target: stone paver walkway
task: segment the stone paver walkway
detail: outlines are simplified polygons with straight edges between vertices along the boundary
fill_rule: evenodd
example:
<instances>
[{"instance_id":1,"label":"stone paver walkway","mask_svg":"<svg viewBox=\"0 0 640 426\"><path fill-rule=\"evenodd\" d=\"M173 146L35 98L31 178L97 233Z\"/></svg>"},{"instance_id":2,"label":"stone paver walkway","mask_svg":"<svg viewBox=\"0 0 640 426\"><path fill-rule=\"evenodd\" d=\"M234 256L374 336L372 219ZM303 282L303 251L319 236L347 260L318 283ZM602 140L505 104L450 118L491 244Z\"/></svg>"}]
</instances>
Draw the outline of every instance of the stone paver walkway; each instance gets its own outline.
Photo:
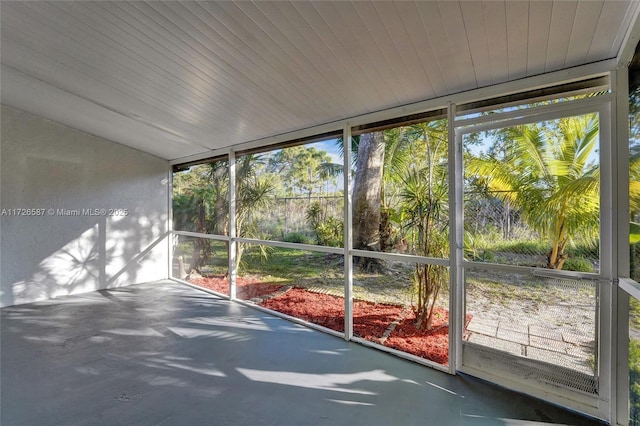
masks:
<instances>
[{"instance_id":1,"label":"stone paver walkway","mask_svg":"<svg viewBox=\"0 0 640 426\"><path fill-rule=\"evenodd\" d=\"M499 350L518 356L551 363L592 375L593 369L594 337L532 324L525 324L503 321L495 321L473 317L468 325L465 339L469 342Z\"/></svg>"}]
</instances>

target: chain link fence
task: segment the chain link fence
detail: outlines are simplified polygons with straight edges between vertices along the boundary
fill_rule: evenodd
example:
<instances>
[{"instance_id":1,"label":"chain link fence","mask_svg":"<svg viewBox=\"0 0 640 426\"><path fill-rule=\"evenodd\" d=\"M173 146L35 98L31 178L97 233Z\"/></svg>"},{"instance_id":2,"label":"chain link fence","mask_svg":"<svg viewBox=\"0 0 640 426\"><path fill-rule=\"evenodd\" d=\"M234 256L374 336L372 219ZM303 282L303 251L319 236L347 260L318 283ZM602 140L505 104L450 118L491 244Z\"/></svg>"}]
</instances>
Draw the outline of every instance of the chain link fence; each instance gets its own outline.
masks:
<instances>
[{"instance_id":1,"label":"chain link fence","mask_svg":"<svg viewBox=\"0 0 640 426\"><path fill-rule=\"evenodd\" d=\"M554 246L553 236L542 235L532 227L519 209L510 203L504 192L468 191L464 195L465 247L465 256L468 260L517 266L548 267ZM590 241L582 235L569 235L564 250L560 247L558 255L563 257L562 269L583 272L599 272L599 245L597 239Z\"/></svg>"}]
</instances>

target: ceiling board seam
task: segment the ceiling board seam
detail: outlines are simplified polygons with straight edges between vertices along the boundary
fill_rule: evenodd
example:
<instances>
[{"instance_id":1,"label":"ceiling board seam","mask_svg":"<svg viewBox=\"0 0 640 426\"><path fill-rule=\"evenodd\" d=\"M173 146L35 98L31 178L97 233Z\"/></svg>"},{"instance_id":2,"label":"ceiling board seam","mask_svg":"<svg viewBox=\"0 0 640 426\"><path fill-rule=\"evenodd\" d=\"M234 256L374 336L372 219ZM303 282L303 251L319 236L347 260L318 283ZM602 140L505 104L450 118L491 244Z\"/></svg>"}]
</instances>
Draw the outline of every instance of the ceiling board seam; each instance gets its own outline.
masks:
<instances>
[{"instance_id":1,"label":"ceiling board seam","mask_svg":"<svg viewBox=\"0 0 640 426\"><path fill-rule=\"evenodd\" d=\"M127 55L134 61L139 63L142 67L148 67L157 68L159 71L159 75L165 74L167 79L180 86L184 89L193 93L193 90L200 91L198 88L191 86L186 86L182 84L182 80L170 71L156 66L154 61L150 60L145 63L140 62L138 59L139 54L129 48L121 43L111 38L103 33L102 34L117 45L131 52L131 55ZM157 54L167 58L177 66L180 66L180 64L173 61L165 55L152 48ZM143 41L132 35L134 37L146 46L148 45ZM206 99L206 94L201 92L202 96L202 99ZM88 18L86 14L84 18ZM231 92L228 94L233 95Z\"/></svg>"},{"instance_id":2,"label":"ceiling board seam","mask_svg":"<svg viewBox=\"0 0 640 426\"><path fill-rule=\"evenodd\" d=\"M411 34L412 31L407 27L406 21L401 19L401 24L405 32L408 36L407 38L415 55L415 62L420 65L421 72L408 64L403 60L409 71L415 73L414 79L419 84L424 80L426 80L427 87L426 88L431 95L435 95L435 88L433 83L429 74L425 69L419 54L420 50L416 45ZM424 34L427 35L426 31L425 31L423 22L421 18L417 13L418 12L415 8L415 4L406 2L406 3L393 2L393 6L397 14L401 16L400 12L398 11L398 7L408 5L414 8L415 12L413 16L418 16ZM383 18L382 21L386 24L385 20Z\"/></svg>"},{"instance_id":3,"label":"ceiling board seam","mask_svg":"<svg viewBox=\"0 0 640 426\"><path fill-rule=\"evenodd\" d=\"M565 68L574 65L584 63L588 60L589 49L593 40L593 32L589 32L588 34L581 34L586 27L584 20L589 17L589 9L595 4L599 3L600 7L598 11L598 18L593 21L597 24L604 5L604 1L584 1L582 2L578 2L578 5L574 19L574 25L570 40L567 58L567 62L565 62ZM589 37L587 48L583 48L585 37ZM570 54L574 51L573 55Z\"/></svg>"},{"instance_id":4,"label":"ceiling board seam","mask_svg":"<svg viewBox=\"0 0 640 426\"><path fill-rule=\"evenodd\" d=\"M443 66L447 65L436 55L436 60L433 62L437 62L439 68L446 88L447 93L458 91L461 87L461 83L457 72L451 74L450 70L445 70ZM442 16L437 3L424 3L427 5L431 5L435 10L438 15L431 18L436 21L436 23L442 24L443 21ZM450 42L444 33L444 27L438 29L434 32L442 34L443 44L446 44L446 49L450 52L452 49ZM430 36L429 29L429 22L425 21L425 16L422 12L422 9L418 9L426 31ZM429 37L430 44L433 52L436 52L436 47L431 37ZM441 49L443 46L439 46Z\"/></svg>"},{"instance_id":5,"label":"ceiling board seam","mask_svg":"<svg viewBox=\"0 0 640 426\"><path fill-rule=\"evenodd\" d=\"M332 26L328 23L322 14L317 8L313 2L309 2L308 4L315 12L317 16L328 30L325 36L323 37L317 28L317 25L310 24L311 27L332 53L336 59L343 63L343 72L348 72L352 65L359 67L358 63L352 60L351 56L348 62L342 59L342 56L337 54L335 48L326 41L326 35L332 38L334 43L342 50L346 50L340 41ZM364 75L368 81L368 85L365 79L360 80L362 87L357 91L364 92L365 87L371 87L371 81L368 76Z\"/></svg>"},{"instance_id":6,"label":"ceiling board seam","mask_svg":"<svg viewBox=\"0 0 640 426\"><path fill-rule=\"evenodd\" d=\"M549 2L531 2L529 6L528 42L527 71L528 75L537 74L545 72L546 60L548 53L549 25L552 19L553 7L553 3Z\"/></svg>"},{"instance_id":7,"label":"ceiling board seam","mask_svg":"<svg viewBox=\"0 0 640 426\"><path fill-rule=\"evenodd\" d=\"M545 60L545 71L548 72L562 68L566 62L570 40L576 13L577 3L567 1L562 3L555 2L553 5L550 26L547 53ZM553 45L550 45L552 39L555 40Z\"/></svg>"},{"instance_id":8,"label":"ceiling board seam","mask_svg":"<svg viewBox=\"0 0 640 426\"><path fill-rule=\"evenodd\" d=\"M347 72L350 68L351 63L346 63L341 57L336 54L335 50L329 45L325 39L319 32L317 28L309 20L306 16L300 12L300 6L310 7L314 10L316 14L324 23L329 28L329 26L311 2L306 3L300 2L293 2L292 5L303 18L309 27L317 37L331 53L336 60L336 62L340 62L342 66L337 71L341 73ZM354 87L352 90L359 93L363 92L367 87L363 79L358 79L357 81L358 87ZM337 37L332 33L337 42Z\"/></svg>"},{"instance_id":9,"label":"ceiling board seam","mask_svg":"<svg viewBox=\"0 0 640 426\"><path fill-rule=\"evenodd\" d=\"M129 96L119 88L104 80L97 80L94 75L83 70L82 66L92 68L93 66L80 61L74 57L69 55L64 52L55 52L55 58L49 54L54 54L54 51L48 51L45 53L38 51L39 55L48 59L52 62L60 65L60 67L72 70L84 76L89 80L93 80L96 85L110 88L113 92L119 92L126 96ZM143 96L133 99L142 106L154 110L159 113L164 114L174 119L179 120L177 117L163 110L159 109L156 105L145 100L145 96L141 94ZM49 85L59 88L64 91L71 92L62 82L58 81L55 83L51 81L46 81ZM117 81L121 82L124 86L129 86L132 92L138 92L135 88L131 87L125 82L115 77L112 77ZM45 80L33 74L33 72L22 71L27 74L44 82ZM11 64L5 59L4 63L18 70L16 66ZM60 34L61 37L67 37L71 42L77 43L74 39L70 39L67 35ZM82 47L89 50L94 50L84 45ZM23 28L16 28L15 31L20 32ZM91 99L89 96L83 95L86 100ZM26 49L30 48L25 44L21 44ZM28 34L32 34L35 30L31 29ZM45 26L47 26L47 22L40 22ZM7 44L7 37L5 34L4 40ZM94 101L104 106L107 104ZM61 62L60 57L67 58ZM12 25L6 23L4 25ZM33 19L38 19L34 16Z\"/></svg>"},{"instance_id":10,"label":"ceiling board seam","mask_svg":"<svg viewBox=\"0 0 640 426\"><path fill-rule=\"evenodd\" d=\"M384 13L379 10L379 3L373 3L372 6L375 11L378 18L384 26L390 42L401 61L401 70L408 73L408 81L410 88L408 99L416 99L416 94L434 96L434 90L433 85L424 69L420 56L419 51L414 42L411 32L417 30L408 28L409 23L401 18L401 13L398 8L402 6L413 8L412 18L417 17L417 12L413 3L406 3L400 4L396 2L391 2L388 7L393 9L393 16L397 23L394 27L388 23ZM407 42L410 49L404 47ZM397 36L395 32L401 33L401 36Z\"/></svg>"},{"instance_id":11,"label":"ceiling board seam","mask_svg":"<svg viewBox=\"0 0 640 426\"><path fill-rule=\"evenodd\" d=\"M303 94L310 86L316 95L316 101L322 99L321 93L314 88L319 85L309 84L299 77L301 74L309 76L304 67L297 59L281 46L281 44L273 38L270 31L266 29L245 12L246 16L259 26L263 32L273 43L280 51L283 54L297 67L297 72L292 72L296 80L296 86L294 92L299 91ZM268 14L267 14L254 2L256 9L260 11L266 20L270 23L271 27L278 31L278 25L276 25ZM304 56L295 45L288 40L280 30L280 33L285 40L297 51L300 56ZM331 111L331 104L327 102L322 102L324 111ZM265 59L265 62L269 64L277 74L279 73L275 66L273 65ZM308 99L303 99L304 103Z\"/></svg>"},{"instance_id":12,"label":"ceiling board seam","mask_svg":"<svg viewBox=\"0 0 640 426\"><path fill-rule=\"evenodd\" d=\"M227 24L221 21L208 9L212 5L206 4L207 7L203 7L207 14L214 19L224 27L228 33L241 42L246 48L252 52L256 58L259 57L262 59L258 52L246 43L241 35L237 34L237 32ZM295 92L291 92L291 88L274 79L269 79L264 83L275 87L279 87L284 91L289 92L292 96L297 98L304 103L305 99L299 94ZM247 55L237 48L235 50L249 61L253 63L255 67L260 69L265 75L269 75L269 71L252 57ZM267 93L267 96L276 104L282 105L283 109L288 109L288 106L276 97ZM216 31L228 45L233 47L235 45L228 38ZM236 23L239 28L244 26L234 18L226 11L223 12ZM251 81L261 92L260 83L256 79ZM274 71L276 71L269 62L263 60L263 63ZM280 120L285 121L289 120L290 116L285 116ZM249 70L255 75L258 75ZM204 5L198 4L202 7Z\"/></svg>"},{"instance_id":13,"label":"ceiling board seam","mask_svg":"<svg viewBox=\"0 0 640 426\"><path fill-rule=\"evenodd\" d=\"M117 25L121 30L137 40L145 46L180 69L187 70L183 65L183 61L176 60L177 55L173 52L169 51L169 55L148 42L140 38L128 31L126 27L134 27L132 24L122 19L122 17L115 14L109 9L102 9L107 13L111 15L113 19L120 22L126 26ZM130 18L134 20L151 31L157 36L167 42L173 44L170 40L160 33L155 29L134 16L126 10L120 9L122 13L127 14ZM190 71L188 72L192 75L206 85L206 80L195 72ZM167 32L171 33L160 24L155 21L141 10L136 9L146 17L163 28ZM157 45L158 41L152 39L148 34L143 33L146 39L150 39ZM196 89L201 92L200 88L193 85L184 88ZM175 80L182 81L179 77L173 74L169 73ZM120 4L116 2L114 7L120 7ZM97 7L102 7L99 3L95 3ZM208 74L207 77L213 77ZM206 97L206 93L202 94ZM179 49L179 46L174 46ZM134 55L138 54L134 52Z\"/></svg>"},{"instance_id":14,"label":"ceiling board seam","mask_svg":"<svg viewBox=\"0 0 640 426\"><path fill-rule=\"evenodd\" d=\"M386 63L392 70L393 74L400 75L401 69L409 69L404 59L400 53L397 45L390 33L386 24L386 19L380 19L387 38L394 47L394 52L391 52L391 54L395 53L396 59L399 59L402 63L399 71L395 60L390 60L386 51L382 47L370 29L369 25L370 23L366 21L362 15L361 9L365 3L361 3L356 8L356 13L359 17L361 22L366 29L369 36L375 44L381 57L383 57ZM412 85L407 83L404 79L400 79L400 84L405 95L405 99L409 96L413 95L411 88ZM375 12L376 16L380 18L380 15L375 3L371 3L371 6Z\"/></svg>"},{"instance_id":15,"label":"ceiling board seam","mask_svg":"<svg viewBox=\"0 0 640 426\"><path fill-rule=\"evenodd\" d=\"M345 98L339 96L332 90L319 91L314 88L326 87L322 85L325 84L331 87L332 81L326 74L321 67L315 66L312 59L306 52L316 48L306 40L305 34L295 27L295 23L288 19L280 8L281 5L285 4L289 11L297 11L290 3L276 2L256 2L255 4L269 20L276 29L283 28L275 21L274 13L267 13L263 10L265 6L272 7L276 10L277 16L291 26L291 30L295 32L296 39L304 40L304 48L300 48L300 44L291 41L289 36L282 35L295 50L301 58L303 63L297 63L301 72L308 76L312 73L306 71L311 68L315 73L314 80L317 84L312 84L314 91L317 95L327 95L332 99L326 103L327 105L327 111L334 109L343 102ZM351 102L351 97L346 98Z\"/></svg>"},{"instance_id":16,"label":"ceiling board seam","mask_svg":"<svg viewBox=\"0 0 640 426\"><path fill-rule=\"evenodd\" d=\"M378 60L374 60L370 54L366 54L366 60L367 64L363 66L365 70L370 75L381 77L374 80L382 83L386 88L380 99L391 104L398 104L401 100L396 89L386 77L380 73L378 65ZM367 26L362 20L355 5L357 3L345 2L343 7L350 8L351 16L360 19L359 23L349 20L346 16L347 10L338 10L337 13L338 18L341 23L340 28L346 29L350 34L354 40L360 40L360 36L363 32L362 28L366 29L367 33L371 34ZM353 27L362 29L354 32ZM386 99L395 99L391 102L387 101ZM333 8L336 9L336 4L332 4ZM344 45L342 42L343 48L347 51ZM386 57L383 59L386 61Z\"/></svg>"},{"instance_id":17,"label":"ceiling board seam","mask_svg":"<svg viewBox=\"0 0 640 426\"><path fill-rule=\"evenodd\" d=\"M278 75L278 79L271 78L272 81L280 87L283 93L288 93L289 97L298 99L299 105L304 105L308 102L308 98L302 95L306 87L303 81L298 77L298 73L292 73L292 78L287 80L286 82L282 81L281 74L277 67L262 53L265 51L270 50L268 44L262 42L262 39L269 39L272 45L276 47L281 53L286 55L288 60L295 64L300 68L300 66L273 38L271 34L245 10L243 10L240 3L234 3L231 7L235 7L242 12L244 18L248 19L252 23L254 28L258 28L261 32L262 37L256 38L256 41L260 41L263 51L258 51L246 43L243 44L252 51L255 57L260 59L260 63L254 61L257 66L263 68L260 64L261 63L269 69L263 71L268 75ZM289 104L276 98L276 101L281 104L285 110L290 110ZM249 27L242 23L234 17L231 18L242 28ZM236 32L227 27L237 38L243 39ZM290 111L289 114L295 117L299 111ZM231 15L227 10L226 12L230 17ZM262 13L268 21L270 20Z\"/></svg>"},{"instance_id":18,"label":"ceiling board seam","mask_svg":"<svg viewBox=\"0 0 640 426\"><path fill-rule=\"evenodd\" d=\"M417 15L419 19L422 26L422 29L426 36L427 42L429 46L430 52L434 52L434 46L420 8L416 6L417 11ZM439 75L440 79L445 87L448 87L440 61L433 61L435 64L435 68L439 71ZM431 82L431 74L426 67L424 62L419 54L420 62L427 77ZM433 92L436 96L441 93L436 90L436 86L432 84ZM412 43L418 52L420 52L415 45L412 38Z\"/></svg>"},{"instance_id":19,"label":"ceiling board seam","mask_svg":"<svg viewBox=\"0 0 640 426\"><path fill-rule=\"evenodd\" d=\"M332 62L325 61L322 65L330 67L334 74L333 76L322 67L315 66L312 59L314 54L308 55L306 51L313 52L318 57L324 57L319 51L317 47L307 35L312 32L316 35L317 39L324 43L313 30L305 18L295 6L295 3L287 3L289 13L295 14L296 18L292 19L288 18L282 10L278 10L282 19L287 20L294 26L298 36L305 41L305 49L299 49L307 61L321 76L325 83L331 86L336 86L335 78L342 70L336 69ZM331 90L331 95L333 99L331 105L333 109L339 108L344 109L344 105L347 104L349 109L357 109L352 96L347 96L337 88L337 91ZM276 8L284 3L278 2L270 2L269 4ZM302 31L298 26L303 22L307 26L306 31Z\"/></svg>"},{"instance_id":20,"label":"ceiling board seam","mask_svg":"<svg viewBox=\"0 0 640 426\"><path fill-rule=\"evenodd\" d=\"M506 22L506 5L505 1L489 3L489 5L498 5L499 12L491 14L488 6L483 0L483 16L485 24L484 33L487 43L489 62L492 84L497 84L506 81L507 77L501 76L497 80L495 70L508 69L508 42ZM499 27L501 31L500 37L495 37L490 34L490 30L495 32ZM496 64L496 60L503 63ZM499 19L499 25L495 21ZM492 18L494 22L490 22ZM496 43L504 43L499 45ZM492 23L497 25L491 25ZM498 52L498 46L500 49Z\"/></svg>"},{"instance_id":21,"label":"ceiling board seam","mask_svg":"<svg viewBox=\"0 0 640 426\"><path fill-rule=\"evenodd\" d=\"M329 30L335 41L343 51L347 52L348 50L344 45L340 38L336 33L334 27L327 22L324 16L317 8L319 4L325 4L321 3L310 2L311 6L315 9L317 13L320 18L324 23ZM384 97L372 80L370 75L366 71L359 62L352 59L351 57L351 63L360 69L361 74L365 76L368 81L368 84L365 84L365 88L374 88L377 93L377 98L380 99ZM397 96L396 101L397 103Z\"/></svg>"},{"instance_id":22,"label":"ceiling board seam","mask_svg":"<svg viewBox=\"0 0 640 426\"><path fill-rule=\"evenodd\" d=\"M453 59L450 61L453 69L447 69L446 72L448 74L455 74L455 78L457 82L457 88L454 90L461 90L463 85L462 79L461 79L455 59L454 43L452 41L447 30L447 25L443 25L443 30L444 38L446 39L449 52ZM444 24L443 12L442 12L440 3L435 2L438 13L438 17L440 21Z\"/></svg>"},{"instance_id":23,"label":"ceiling board seam","mask_svg":"<svg viewBox=\"0 0 640 426\"><path fill-rule=\"evenodd\" d=\"M256 100L249 98L242 92L232 90L233 81L227 77L230 74L223 67L212 62L204 57L213 67L218 69L220 77L224 80L216 89L228 92L230 99L241 98L248 105L256 105ZM241 71L237 69L222 58L216 55L223 63L236 71L237 75L244 79L248 86L252 86L258 91L263 91L259 84L243 75ZM277 127L279 123L288 120L284 114L280 114L280 118L276 117L270 117L270 128ZM242 111L236 110L235 112L246 121L252 120L252 114L249 112L243 113ZM272 104L262 101L258 103L260 109L271 108ZM141 10L140 12L147 16L154 22L162 26L158 21ZM164 19L170 21L167 17L162 14L159 10L153 9ZM228 109L230 105L220 103L220 109ZM203 63L200 59L193 57L206 68L207 64ZM213 78L213 80L218 80L208 73L204 72L208 78ZM272 97L273 103L278 104L279 102L277 99ZM180 39L181 43L189 44L186 40ZM211 96L206 96L205 99L211 102ZM171 34L173 33L167 28L162 27ZM191 37L189 34L183 31L187 37ZM273 112L279 112L278 110L272 108ZM180 45L175 47L181 49ZM199 55L203 56L202 53L198 52ZM203 80L205 84L208 82ZM203 43L197 42L201 45ZM264 93L268 95L268 92Z\"/></svg>"},{"instance_id":24,"label":"ceiling board seam","mask_svg":"<svg viewBox=\"0 0 640 426\"><path fill-rule=\"evenodd\" d=\"M457 28L452 24L445 26L445 31L451 43L455 48L460 47L460 49L453 49L452 51L456 60L454 62L454 67L460 81L460 88L463 90L470 90L479 87L478 81L472 55L469 44L467 31L465 24L460 2L444 2L437 3L439 8L451 4L452 11L455 16L456 20L460 20L461 28ZM473 82L467 82L464 78L464 72L469 66L473 71ZM458 33L462 34L458 37L454 38ZM458 44L464 44L464 46L458 46ZM465 43L460 43L463 39Z\"/></svg>"},{"instance_id":25,"label":"ceiling board seam","mask_svg":"<svg viewBox=\"0 0 640 426\"><path fill-rule=\"evenodd\" d=\"M554 7L555 7L555 3L552 3L551 14L551 16L549 16L548 23L546 30L547 38L546 36L545 51L545 59L544 66L543 68L545 72L549 72L547 61L551 45L551 37L549 37L549 35L551 31L552 20Z\"/></svg>"},{"instance_id":26,"label":"ceiling board seam","mask_svg":"<svg viewBox=\"0 0 640 426\"><path fill-rule=\"evenodd\" d=\"M567 49L568 51L571 45L571 41L574 37L574 36L576 29L576 25L578 17L577 9L577 7L573 17L573 21L571 27L570 35L569 40L569 45L568 45ZM568 55L565 55L565 60L563 64L563 68L566 68L568 59Z\"/></svg>"},{"instance_id":27,"label":"ceiling board seam","mask_svg":"<svg viewBox=\"0 0 640 426\"><path fill-rule=\"evenodd\" d=\"M595 30L590 40L589 45L587 52L583 61L587 61L589 57L593 47L594 42L594 38L593 35L595 34ZM598 19L596 21L596 29L597 27L597 23L602 19L604 7L605 5L604 0L601 4L600 10L598 15Z\"/></svg>"},{"instance_id":28,"label":"ceiling board seam","mask_svg":"<svg viewBox=\"0 0 640 426\"><path fill-rule=\"evenodd\" d=\"M469 37L469 33L467 30L468 23L465 19L465 15L463 11L460 3L458 3L460 14L462 18L463 24L462 28L463 28L465 39L468 46L469 46L471 62L471 67L473 71L474 79L476 87L479 85L479 80L476 68L478 65L474 59L474 55L471 50L472 42ZM475 4L474 2L469 4Z\"/></svg>"},{"instance_id":29,"label":"ceiling board seam","mask_svg":"<svg viewBox=\"0 0 640 426\"><path fill-rule=\"evenodd\" d=\"M130 4L137 9L151 20L162 27L166 31L170 34L174 34L169 29L163 26L163 25L143 11L138 9L135 3ZM255 99L249 99L244 96L244 94L235 91L230 93L230 95L242 98L249 104L253 103ZM211 62L211 66L212 65L220 71L221 77L229 73L221 66ZM262 91L259 85L252 81L246 78L240 71L241 70L236 70L238 75L253 83L253 85L257 90ZM200 70L196 67L195 69L197 69L204 74L206 74L208 78L213 78L215 81L215 77L211 75L208 72ZM193 75L201 79L204 84L209 84L206 80L193 72L189 72ZM153 10L160 15L167 20L169 19L156 9ZM188 45L188 42L180 38L180 41ZM234 69L228 62L223 60L224 63ZM193 58L196 60L206 67L206 65L196 58ZM274 118L273 123L275 124L279 121ZM279 101L272 97L272 98L277 104ZM264 103L264 108L268 107L268 104ZM247 116L246 119L250 119L252 117ZM180 46L174 46L179 49L180 49ZM175 62L180 66L181 65L179 62ZM282 120L287 117L282 116ZM223 87L227 88L226 83ZM222 105L220 106L224 108L226 106ZM176 28L181 29L177 25ZM183 67L184 69L188 71L188 69ZM269 95L267 91L265 94ZM185 34L189 36L186 32Z\"/></svg>"},{"instance_id":30,"label":"ceiling board seam","mask_svg":"<svg viewBox=\"0 0 640 426\"><path fill-rule=\"evenodd\" d=\"M201 52L197 52L212 66L219 69L222 78L224 76L224 81L219 82L215 90L221 90L228 91L232 99L236 97L242 99L246 104L259 106L260 109L268 108L272 106L270 103L263 101L260 104L256 105L255 99L248 98L242 93L232 90L233 81L226 77L230 74L224 67L218 65ZM217 58L224 64L235 71L236 74L242 77L247 85L253 87L259 91L264 91L259 83L245 75L234 65L220 56L220 53L214 51L204 42L196 39L190 34L185 34L190 37L205 50ZM279 119L275 117L271 119L270 128L276 126L284 120L286 120L285 116L281 114ZM208 35L204 33L199 28L191 27L206 39L216 43L216 45L221 47L219 43L214 40ZM206 27L216 33L210 26L192 11L185 7L188 12L202 23ZM246 120L252 120L252 115L243 114L237 111L238 115L242 117ZM228 109L230 105L221 104L221 109ZM159 10L155 11L167 19ZM207 68L208 64L202 63ZM233 56L229 51L227 54ZM263 93L268 95L268 91ZM184 43L189 43L183 40ZM219 36L224 39L222 35Z\"/></svg>"},{"instance_id":31,"label":"ceiling board seam","mask_svg":"<svg viewBox=\"0 0 640 426\"><path fill-rule=\"evenodd\" d=\"M44 84L71 96L97 106L117 115L137 123L145 125L177 138L176 142L190 145L205 149L209 149L207 146L198 144L197 142L187 139L183 136L163 126L159 126L146 120L142 120L138 117L132 116L115 108L86 97L76 92L51 85L46 81L5 64L3 66L7 67L20 74Z\"/></svg>"},{"instance_id":32,"label":"ceiling board seam","mask_svg":"<svg viewBox=\"0 0 640 426\"><path fill-rule=\"evenodd\" d=\"M255 62L255 60L241 52L237 48L235 53L230 51L224 47L210 35L202 34L207 38L215 43L229 55L234 56L235 54L239 54L253 64L256 68L260 68L265 74L267 71L261 68L259 64ZM219 37L226 44L232 47L233 43L227 39L224 35L214 29L204 20L197 15L194 11L187 8L192 15L199 19L202 23L204 25ZM189 5L197 4L209 16L214 19L236 38L241 41L243 40L231 30L227 25L220 21L208 10L198 3L189 3ZM251 84L250 85L261 90L261 83L251 78L246 77ZM242 74L238 68L230 64L228 65L236 71L238 75ZM260 108L266 108L270 107L270 104L266 103ZM277 84L274 80L273 82L266 82L266 84ZM272 123L276 125L280 120L276 120ZM281 121L286 119L286 117L282 115ZM248 103L252 100L245 99ZM242 42L247 48L246 43ZM213 53L217 56L220 54ZM256 75L251 71L254 76ZM274 100L278 103L277 99Z\"/></svg>"}]
</instances>

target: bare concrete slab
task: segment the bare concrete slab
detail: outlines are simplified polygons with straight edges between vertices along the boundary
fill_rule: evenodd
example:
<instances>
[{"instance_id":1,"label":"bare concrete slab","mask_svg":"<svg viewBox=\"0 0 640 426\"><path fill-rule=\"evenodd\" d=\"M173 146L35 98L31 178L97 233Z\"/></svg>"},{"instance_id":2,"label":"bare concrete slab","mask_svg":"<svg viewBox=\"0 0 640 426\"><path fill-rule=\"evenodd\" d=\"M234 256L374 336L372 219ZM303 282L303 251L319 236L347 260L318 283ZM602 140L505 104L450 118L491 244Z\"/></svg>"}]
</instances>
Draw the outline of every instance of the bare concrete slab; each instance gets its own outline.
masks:
<instances>
[{"instance_id":1,"label":"bare concrete slab","mask_svg":"<svg viewBox=\"0 0 640 426\"><path fill-rule=\"evenodd\" d=\"M213 425L256 426L355 425L488 425L554 423L581 425L602 424L561 408L463 375L453 376L318 331L312 330L245 306L230 302L173 282L165 281L1 309L0 382L0 422L3 426L74 425Z\"/></svg>"}]
</instances>

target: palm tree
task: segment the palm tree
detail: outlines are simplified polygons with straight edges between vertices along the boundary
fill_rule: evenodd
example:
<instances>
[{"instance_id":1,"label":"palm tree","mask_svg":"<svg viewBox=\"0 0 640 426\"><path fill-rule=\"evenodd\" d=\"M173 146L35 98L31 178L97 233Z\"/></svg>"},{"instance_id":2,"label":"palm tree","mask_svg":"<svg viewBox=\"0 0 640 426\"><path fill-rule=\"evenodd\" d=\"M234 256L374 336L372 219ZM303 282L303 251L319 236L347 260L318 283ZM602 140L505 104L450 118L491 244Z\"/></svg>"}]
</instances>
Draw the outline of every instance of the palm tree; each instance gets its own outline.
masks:
<instances>
[{"instance_id":1,"label":"palm tree","mask_svg":"<svg viewBox=\"0 0 640 426\"><path fill-rule=\"evenodd\" d=\"M175 229L203 233L215 233L219 226L216 209L211 209L215 202L216 206L225 197L224 193L228 190L228 185L221 185L216 179L221 162L226 168L226 162L220 161L206 164L198 165L192 167L182 173L174 174L173 216ZM211 241L204 238L195 238L193 242L193 250L190 262L190 270L199 272L201 268L209 259L211 255Z\"/></svg>"},{"instance_id":2,"label":"palm tree","mask_svg":"<svg viewBox=\"0 0 640 426\"><path fill-rule=\"evenodd\" d=\"M535 231L549 241L551 247L547 256L547 268L562 269L567 257L565 250L570 241L579 241L586 244L596 245L598 240L599 218L599 164L594 158L598 141L598 121L595 113L581 116L563 118L550 123L518 126L506 130L505 147L501 154L496 152L470 160L466 170L481 180L489 191L503 201L520 210L523 218Z\"/></svg>"},{"instance_id":3,"label":"palm tree","mask_svg":"<svg viewBox=\"0 0 640 426\"><path fill-rule=\"evenodd\" d=\"M179 220L183 230L224 235L228 235L229 213L229 184L228 161L222 160L192 167L187 173L174 177L176 188L173 201L174 215ZM257 172L258 167L263 163L263 158L255 154L238 157L236 167L236 235L240 237L255 237L252 227L247 224L252 212L269 207L271 202L270 194L274 187L272 181ZM211 255L211 240L204 238L196 238L193 243L193 249L190 270L199 271ZM240 263L245 247L241 242L236 247L236 268Z\"/></svg>"},{"instance_id":4,"label":"palm tree","mask_svg":"<svg viewBox=\"0 0 640 426\"><path fill-rule=\"evenodd\" d=\"M264 173L258 173L258 167L264 164L264 158L259 155L252 154L236 158L236 233L237 237L254 238L262 237L256 233L259 231L248 222L252 213L261 210L267 210L271 205L273 200L270 196L274 189L273 181L268 178ZM239 268L242 256L245 250L245 244L238 242L236 245L236 269Z\"/></svg>"},{"instance_id":5,"label":"palm tree","mask_svg":"<svg viewBox=\"0 0 640 426\"><path fill-rule=\"evenodd\" d=\"M412 160L395 169L394 174L400 181L401 217L405 218L402 225L411 235L411 239L418 255L430 257L447 257L449 249L448 236L448 217L447 140L446 123L443 119L414 125L404 129L404 137L407 141ZM448 280L447 268L436 265L417 263L414 268L414 282L417 295L416 318L416 328L428 330L432 328L433 313L441 288Z\"/></svg>"}]
</instances>

